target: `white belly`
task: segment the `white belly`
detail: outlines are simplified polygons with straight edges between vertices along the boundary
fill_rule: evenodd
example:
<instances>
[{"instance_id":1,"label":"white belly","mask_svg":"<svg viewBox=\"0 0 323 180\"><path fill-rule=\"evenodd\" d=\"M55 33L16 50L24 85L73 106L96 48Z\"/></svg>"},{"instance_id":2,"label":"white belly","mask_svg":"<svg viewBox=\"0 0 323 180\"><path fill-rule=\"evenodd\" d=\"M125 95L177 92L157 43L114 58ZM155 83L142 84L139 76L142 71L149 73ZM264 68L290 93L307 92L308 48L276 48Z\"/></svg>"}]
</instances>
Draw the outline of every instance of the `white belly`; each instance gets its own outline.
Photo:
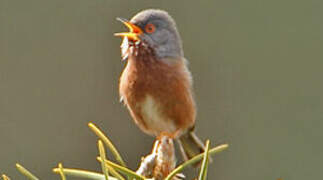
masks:
<instances>
[{"instance_id":1,"label":"white belly","mask_svg":"<svg viewBox=\"0 0 323 180\"><path fill-rule=\"evenodd\" d=\"M162 132L165 132L172 133L176 131L176 127L172 120L166 117L162 114L162 110L159 104L149 95L147 95L145 99L141 105L142 116L144 121L150 132L151 133L157 136L158 135Z\"/></svg>"}]
</instances>

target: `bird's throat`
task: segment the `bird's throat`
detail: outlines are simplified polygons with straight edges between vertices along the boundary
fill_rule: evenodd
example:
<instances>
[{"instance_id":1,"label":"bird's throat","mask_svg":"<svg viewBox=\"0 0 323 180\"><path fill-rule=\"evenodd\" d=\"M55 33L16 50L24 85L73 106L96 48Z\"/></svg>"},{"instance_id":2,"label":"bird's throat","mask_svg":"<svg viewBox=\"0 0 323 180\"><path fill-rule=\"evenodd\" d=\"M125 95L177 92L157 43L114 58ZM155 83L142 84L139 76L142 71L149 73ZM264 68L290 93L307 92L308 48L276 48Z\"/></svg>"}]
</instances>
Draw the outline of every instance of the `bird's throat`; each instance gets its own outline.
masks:
<instances>
[{"instance_id":1,"label":"bird's throat","mask_svg":"<svg viewBox=\"0 0 323 180\"><path fill-rule=\"evenodd\" d=\"M145 60L145 61L149 60L149 61L157 59L154 51L153 48L149 47L145 42L138 40L136 41L130 40L126 37L125 37L122 42L121 47L120 45L121 50L121 54L122 60L128 60L131 56L131 59L136 60Z\"/></svg>"}]
</instances>

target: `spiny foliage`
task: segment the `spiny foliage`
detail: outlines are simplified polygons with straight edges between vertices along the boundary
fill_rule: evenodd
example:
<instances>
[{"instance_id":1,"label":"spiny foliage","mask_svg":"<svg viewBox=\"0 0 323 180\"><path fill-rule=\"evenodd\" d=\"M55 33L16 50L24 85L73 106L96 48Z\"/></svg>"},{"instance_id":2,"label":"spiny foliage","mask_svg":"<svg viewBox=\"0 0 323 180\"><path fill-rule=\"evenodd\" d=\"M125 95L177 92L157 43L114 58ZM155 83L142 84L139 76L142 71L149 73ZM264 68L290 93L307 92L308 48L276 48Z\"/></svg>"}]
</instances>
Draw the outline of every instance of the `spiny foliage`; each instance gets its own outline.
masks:
<instances>
[{"instance_id":1,"label":"spiny foliage","mask_svg":"<svg viewBox=\"0 0 323 180\"><path fill-rule=\"evenodd\" d=\"M53 168L53 172L59 174L62 180L67 180L66 176L72 176L81 178L85 178L93 180L152 180L136 173L136 172L127 168L126 164L120 154L115 147L108 137L96 126L92 123L89 123L88 126L99 138L98 143L98 147L99 155L97 159L101 164L102 169L101 173L78 169L66 168L63 167L62 163L59 163L57 168ZM218 146L211 149L209 145L210 143L208 139L206 142L206 148L205 152L200 154L185 162L176 167L171 173L169 173L165 180L172 180L179 173L184 169L189 166L193 165L203 159L199 175L198 180L206 180L209 156L222 151L228 148L228 144L223 144ZM20 173L30 180L39 180L39 178L34 175L29 171L21 165L17 163L16 167ZM106 158L106 151L104 145L108 147L111 152L114 156L117 162L112 162ZM10 178L3 173L2 178L4 180L10 180Z\"/></svg>"}]
</instances>

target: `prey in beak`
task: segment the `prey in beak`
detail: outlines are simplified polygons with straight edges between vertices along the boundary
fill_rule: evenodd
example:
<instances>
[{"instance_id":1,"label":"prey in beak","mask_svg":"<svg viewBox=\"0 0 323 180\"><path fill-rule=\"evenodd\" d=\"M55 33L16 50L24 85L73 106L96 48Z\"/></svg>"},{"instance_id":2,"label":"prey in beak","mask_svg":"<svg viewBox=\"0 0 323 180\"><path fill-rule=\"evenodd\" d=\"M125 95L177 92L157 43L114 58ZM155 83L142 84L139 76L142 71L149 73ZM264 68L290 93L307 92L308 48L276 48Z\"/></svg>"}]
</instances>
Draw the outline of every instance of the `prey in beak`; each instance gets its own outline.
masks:
<instances>
[{"instance_id":1,"label":"prey in beak","mask_svg":"<svg viewBox=\"0 0 323 180\"><path fill-rule=\"evenodd\" d=\"M117 20L122 22L124 25L128 27L130 32L126 32L116 33L114 34L115 36L126 37L130 40L136 41L140 40L139 37L143 32L140 28L132 23L126 19L122 18L117 18Z\"/></svg>"}]
</instances>

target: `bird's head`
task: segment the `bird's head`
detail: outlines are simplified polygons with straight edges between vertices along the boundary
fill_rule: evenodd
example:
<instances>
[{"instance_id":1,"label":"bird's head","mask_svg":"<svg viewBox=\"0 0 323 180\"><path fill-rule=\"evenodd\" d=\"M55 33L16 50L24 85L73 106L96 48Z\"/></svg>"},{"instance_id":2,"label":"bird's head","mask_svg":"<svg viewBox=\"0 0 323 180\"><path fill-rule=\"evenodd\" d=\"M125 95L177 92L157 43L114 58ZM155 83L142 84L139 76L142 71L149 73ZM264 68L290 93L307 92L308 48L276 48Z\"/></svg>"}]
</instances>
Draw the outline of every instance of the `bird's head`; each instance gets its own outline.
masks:
<instances>
[{"instance_id":1,"label":"bird's head","mask_svg":"<svg viewBox=\"0 0 323 180\"><path fill-rule=\"evenodd\" d=\"M117 18L129 28L129 32L115 33L116 36L120 36L124 38L128 43L129 40L129 46L133 46L140 50L140 47L148 47L154 54L158 59L169 58L176 58L183 57L182 42L174 21L170 15L166 12L161 10L150 9L142 11L137 14L129 21L122 18ZM122 47L125 48L130 48L128 47Z\"/></svg>"}]
</instances>

